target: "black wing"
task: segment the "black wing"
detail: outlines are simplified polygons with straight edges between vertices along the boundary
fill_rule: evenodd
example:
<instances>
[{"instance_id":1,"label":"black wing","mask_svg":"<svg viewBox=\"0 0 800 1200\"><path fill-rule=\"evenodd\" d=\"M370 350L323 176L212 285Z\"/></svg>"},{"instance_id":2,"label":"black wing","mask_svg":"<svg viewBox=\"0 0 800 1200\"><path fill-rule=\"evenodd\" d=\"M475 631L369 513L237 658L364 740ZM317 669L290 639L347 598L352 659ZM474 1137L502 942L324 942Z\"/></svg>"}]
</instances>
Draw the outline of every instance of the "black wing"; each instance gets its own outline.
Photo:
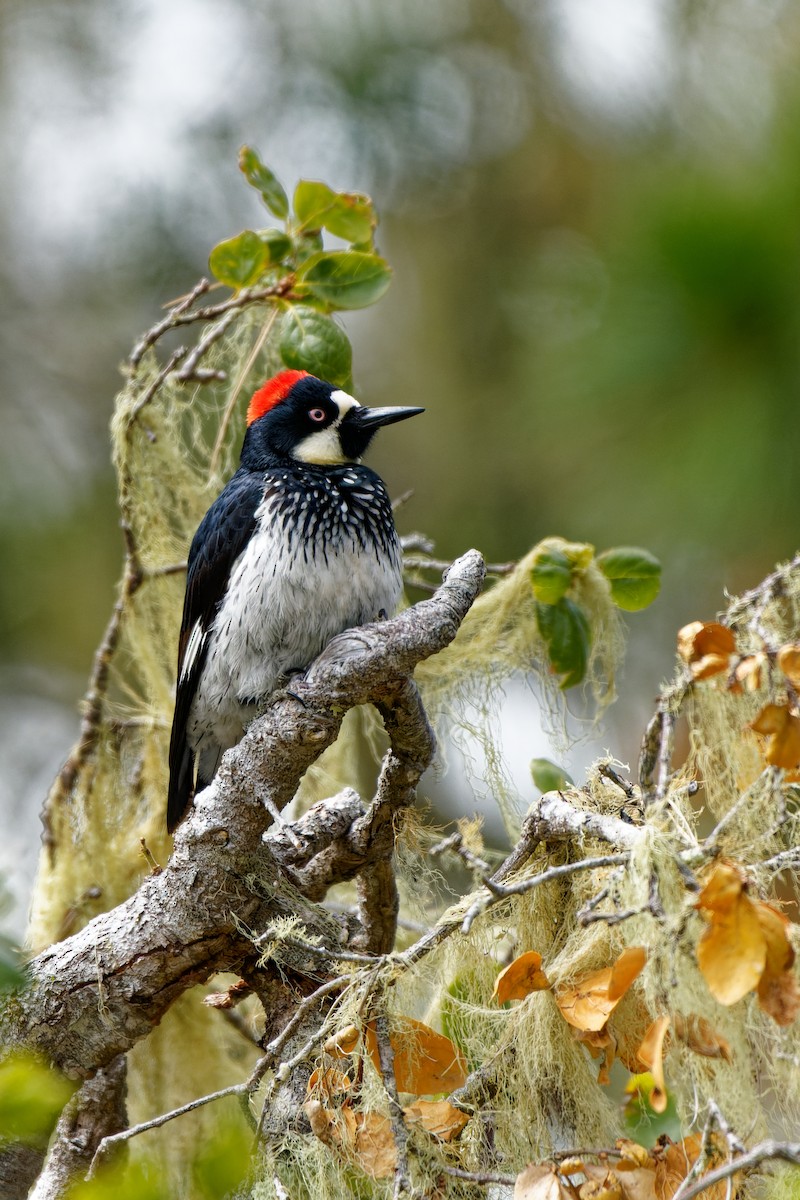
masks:
<instances>
[{"instance_id":1,"label":"black wing","mask_svg":"<svg viewBox=\"0 0 800 1200\"><path fill-rule=\"evenodd\" d=\"M167 804L167 828L172 833L190 804L194 785L194 758L186 737L189 714L208 651L208 632L224 596L234 564L252 535L264 488L264 474L239 469L205 515L193 539L189 554L187 580L178 651L178 679L169 753L169 784Z\"/></svg>"}]
</instances>

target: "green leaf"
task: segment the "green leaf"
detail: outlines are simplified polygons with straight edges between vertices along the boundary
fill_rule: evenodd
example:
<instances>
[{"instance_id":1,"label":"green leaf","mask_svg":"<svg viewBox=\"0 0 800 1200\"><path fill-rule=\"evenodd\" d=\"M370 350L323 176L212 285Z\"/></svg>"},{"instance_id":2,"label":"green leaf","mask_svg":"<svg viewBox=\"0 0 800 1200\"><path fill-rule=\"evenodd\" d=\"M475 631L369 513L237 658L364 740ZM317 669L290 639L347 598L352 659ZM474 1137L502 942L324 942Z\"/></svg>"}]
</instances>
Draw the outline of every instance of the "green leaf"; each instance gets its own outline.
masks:
<instances>
[{"instance_id":1,"label":"green leaf","mask_svg":"<svg viewBox=\"0 0 800 1200\"><path fill-rule=\"evenodd\" d=\"M670 1093L665 1111L660 1114L655 1113L650 1104L649 1100L654 1084L653 1076L648 1072L631 1076L625 1089L627 1096L624 1109L624 1126L642 1146L652 1148L660 1136L666 1133L674 1141L680 1140L684 1132L678 1112L675 1097Z\"/></svg>"},{"instance_id":2,"label":"green leaf","mask_svg":"<svg viewBox=\"0 0 800 1200\"><path fill-rule=\"evenodd\" d=\"M566 593L572 581L573 566L568 557L559 549L545 546L536 553L531 572L533 589L536 600L549 605L557 603Z\"/></svg>"},{"instance_id":3,"label":"green leaf","mask_svg":"<svg viewBox=\"0 0 800 1200\"><path fill-rule=\"evenodd\" d=\"M378 255L354 251L335 251L314 255L305 262L298 271L298 280L307 286L313 295L337 309L355 309L367 306L377 301L385 292L391 281L391 267Z\"/></svg>"},{"instance_id":4,"label":"green leaf","mask_svg":"<svg viewBox=\"0 0 800 1200\"><path fill-rule=\"evenodd\" d=\"M573 780L564 769L546 758L534 758L530 765L531 773L534 784L542 793L563 789L573 784Z\"/></svg>"},{"instance_id":5,"label":"green leaf","mask_svg":"<svg viewBox=\"0 0 800 1200\"><path fill-rule=\"evenodd\" d=\"M537 601L536 610L538 628L545 642L550 663L555 673L564 676L559 686L564 689L577 685L584 679L587 665L591 640L590 626L584 613L578 605L563 596L556 604L544 604Z\"/></svg>"},{"instance_id":6,"label":"green leaf","mask_svg":"<svg viewBox=\"0 0 800 1200\"><path fill-rule=\"evenodd\" d=\"M336 193L323 182L304 180L297 185L293 201L295 213L304 228L325 228L331 233L350 242L370 246L377 220L372 202L368 196L360 193Z\"/></svg>"},{"instance_id":7,"label":"green leaf","mask_svg":"<svg viewBox=\"0 0 800 1200\"><path fill-rule=\"evenodd\" d=\"M252 230L246 230L236 236L222 242L213 248L209 257L209 267L214 276L222 283L237 290L255 283L270 263L271 253L270 244Z\"/></svg>"},{"instance_id":8,"label":"green leaf","mask_svg":"<svg viewBox=\"0 0 800 1200\"><path fill-rule=\"evenodd\" d=\"M250 185L259 191L266 206L275 216L283 220L287 218L289 210L288 199L285 191L274 174L261 160L257 152L252 148L245 145L239 151L239 167Z\"/></svg>"},{"instance_id":9,"label":"green leaf","mask_svg":"<svg viewBox=\"0 0 800 1200\"><path fill-rule=\"evenodd\" d=\"M304 228L320 228L324 226L323 216L332 205L335 199L336 193L322 181L301 180L294 191L293 206L296 217Z\"/></svg>"},{"instance_id":10,"label":"green leaf","mask_svg":"<svg viewBox=\"0 0 800 1200\"><path fill-rule=\"evenodd\" d=\"M295 257L298 264L302 264L313 256L319 253L323 248L323 241L321 233L316 230L306 230L297 235L295 239Z\"/></svg>"},{"instance_id":11,"label":"green leaf","mask_svg":"<svg viewBox=\"0 0 800 1200\"><path fill-rule=\"evenodd\" d=\"M269 265L275 265L284 261L293 249L292 240L284 233L278 229L270 228L258 231L258 237L269 247Z\"/></svg>"},{"instance_id":12,"label":"green leaf","mask_svg":"<svg viewBox=\"0 0 800 1200\"><path fill-rule=\"evenodd\" d=\"M619 608L628 611L638 611L648 606L659 594L661 583L661 564L651 553L638 547L621 547L608 550L597 557L597 564L610 582L612 599Z\"/></svg>"},{"instance_id":13,"label":"green leaf","mask_svg":"<svg viewBox=\"0 0 800 1200\"><path fill-rule=\"evenodd\" d=\"M78 1086L31 1054L13 1054L0 1065L0 1144L16 1141L44 1146L63 1107Z\"/></svg>"},{"instance_id":14,"label":"green leaf","mask_svg":"<svg viewBox=\"0 0 800 1200\"><path fill-rule=\"evenodd\" d=\"M352 243L357 243L362 246L371 244L377 220L373 204L369 197L361 193L337 193L333 207L327 215L324 224L329 232Z\"/></svg>"},{"instance_id":15,"label":"green leaf","mask_svg":"<svg viewBox=\"0 0 800 1200\"><path fill-rule=\"evenodd\" d=\"M295 369L306 370L316 376L339 386L347 385L351 379L352 351L348 338L339 326L328 316L304 305L295 305L288 310L284 319L280 343L280 352L286 366Z\"/></svg>"}]
</instances>

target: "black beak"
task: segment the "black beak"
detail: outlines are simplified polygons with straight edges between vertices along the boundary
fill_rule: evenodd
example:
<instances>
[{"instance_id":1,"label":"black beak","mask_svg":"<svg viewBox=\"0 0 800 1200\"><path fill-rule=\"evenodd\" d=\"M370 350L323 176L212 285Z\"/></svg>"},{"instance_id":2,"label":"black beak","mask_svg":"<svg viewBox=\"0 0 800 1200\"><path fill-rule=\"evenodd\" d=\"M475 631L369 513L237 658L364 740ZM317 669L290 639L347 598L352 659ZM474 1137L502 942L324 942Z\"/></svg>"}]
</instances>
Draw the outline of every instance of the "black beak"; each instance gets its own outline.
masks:
<instances>
[{"instance_id":1,"label":"black beak","mask_svg":"<svg viewBox=\"0 0 800 1200\"><path fill-rule=\"evenodd\" d=\"M366 408L362 407L350 410L348 417L359 429L371 431L379 427L401 421L425 411L422 407L400 407Z\"/></svg>"}]
</instances>

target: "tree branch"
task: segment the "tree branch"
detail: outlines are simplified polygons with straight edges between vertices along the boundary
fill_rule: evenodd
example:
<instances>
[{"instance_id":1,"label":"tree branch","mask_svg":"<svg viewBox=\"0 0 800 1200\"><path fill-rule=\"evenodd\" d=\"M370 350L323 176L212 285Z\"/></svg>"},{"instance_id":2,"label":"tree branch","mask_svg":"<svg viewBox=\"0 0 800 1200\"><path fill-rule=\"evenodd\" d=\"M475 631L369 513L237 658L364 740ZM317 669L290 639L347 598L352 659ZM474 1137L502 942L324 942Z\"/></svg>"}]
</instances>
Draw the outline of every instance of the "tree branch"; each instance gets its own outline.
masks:
<instances>
[{"instance_id":1,"label":"tree branch","mask_svg":"<svg viewBox=\"0 0 800 1200\"><path fill-rule=\"evenodd\" d=\"M42 1171L30 1196L30 1200L60 1200L75 1177L86 1174L100 1145L118 1136L127 1124L126 1098L127 1084L127 1064L125 1058L120 1056L87 1080L67 1104L59 1119L49 1153Z\"/></svg>"},{"instance_id":2,"label":"tree branch","mask_svg":"<svg viewBox=\"0 0 800 1200\"><path fill-rule=\"evenodd\" d=\"M303 898L286 879L261 837L269 820L262 801L269 800L279 811L291 798L303 773L337 736L343 714L356 704L377 703L388 722L391 745L363 837L378 861L390 846L393 814L410 801L425 758L433 749L428 725L421 726L421 705L406 681L418 662L448 645L480 589L484 573L482 558L473 550L457 561L437 594L387 621L346 632L332 641L293 690L302 698L279 693L236 748L226 754L214 783L196 798L195 808L176 832L174 852L161 874L148 877L129 901L99 916L74 936L47 949L29 964L31 985L12 1014L5 1016L6 1039L43 1052L70 1075L88 1076L147 1035L181 993L219 970L234 970L253 951L245 929L264 929L275 917L293 915L323 944L341 944L342 921Z\"/></svg>"}]
</instances>

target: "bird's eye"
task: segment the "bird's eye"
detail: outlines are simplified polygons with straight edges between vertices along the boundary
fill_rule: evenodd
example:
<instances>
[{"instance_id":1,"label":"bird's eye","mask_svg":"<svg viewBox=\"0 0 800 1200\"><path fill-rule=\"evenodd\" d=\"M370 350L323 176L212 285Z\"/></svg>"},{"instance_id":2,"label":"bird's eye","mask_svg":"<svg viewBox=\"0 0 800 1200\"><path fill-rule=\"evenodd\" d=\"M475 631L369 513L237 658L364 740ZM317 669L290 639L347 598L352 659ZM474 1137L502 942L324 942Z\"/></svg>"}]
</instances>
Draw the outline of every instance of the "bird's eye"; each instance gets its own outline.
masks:
<instances>
[{"instance_id":1,"label":"bird's eye","mask_svg":"<svg viewBox=\"0 0 800 1200\"><path fill-rule=\"evenodd\" d=\"M315 408L310 410L308 414L311 420L315 422L323 422L326 418L326 412L320 408Z\"/></svg>"}]
</instances>

